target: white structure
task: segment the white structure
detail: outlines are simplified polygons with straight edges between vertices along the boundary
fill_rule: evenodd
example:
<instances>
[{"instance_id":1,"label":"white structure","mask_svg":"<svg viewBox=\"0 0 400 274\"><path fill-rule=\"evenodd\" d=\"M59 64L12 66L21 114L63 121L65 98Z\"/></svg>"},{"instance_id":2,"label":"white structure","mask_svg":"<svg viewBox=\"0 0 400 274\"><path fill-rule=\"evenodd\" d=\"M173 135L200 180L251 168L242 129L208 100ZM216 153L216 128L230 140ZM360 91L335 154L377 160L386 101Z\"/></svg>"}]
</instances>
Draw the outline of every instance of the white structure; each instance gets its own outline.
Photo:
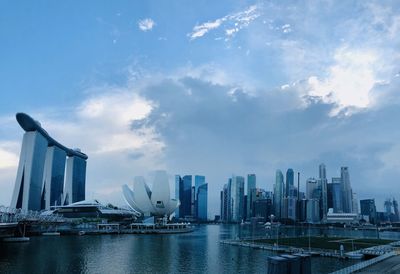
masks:
<instances>
[{"instance_id":1,"label":"white structure","mask_svg":"<svg viewBox=\"0 0 400 274\"><path fill-rule=\"evenodd\" d=\"M327 222L330 223L343 223L347 224L354 223L358 221L358 214L352 213L335 213L334 214L333 209L329 209L327 216Z\"/></svg>"},{"instance_id":2,"label":"white structure","mask_svg":"<svg viewBox=\"0 0 400 274\"><path fill-rule=\"evenodd\" d=\"M122 185L123 195L126 202L132 210L140 213L145 216L170 216L180 204L179 200L170 198L170 191L167 173L164 171L157 171L153 183L153 191L150 190L143 177L135 177L133 191L126 185Z\"/></svg>"}]
</instances>

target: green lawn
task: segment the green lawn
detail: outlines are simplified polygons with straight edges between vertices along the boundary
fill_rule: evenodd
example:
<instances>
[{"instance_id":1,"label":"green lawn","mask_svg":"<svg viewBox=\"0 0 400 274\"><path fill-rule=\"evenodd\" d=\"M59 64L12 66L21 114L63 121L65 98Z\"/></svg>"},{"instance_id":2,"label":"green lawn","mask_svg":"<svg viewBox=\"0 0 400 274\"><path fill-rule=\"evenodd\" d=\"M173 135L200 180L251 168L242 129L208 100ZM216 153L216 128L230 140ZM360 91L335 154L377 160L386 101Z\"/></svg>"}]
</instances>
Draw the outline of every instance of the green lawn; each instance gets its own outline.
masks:
<instances>
[{"instance_id":1,"label":"green lawn","mask_svg":"<svg viewBox=\"0 0 400 274\"><path fill-rule=\"evenodd\" d=\"M345 251L350 251L353 249L352 244L352 240L349 238L323 237L317 237L313 236L315 237L310 237L310 244L311 248L318 248L335 250L339 250L341 243L344 247ZM354 246L354 250L356 250L373 246L387 244L394 241L390 240L371 239L353 239ZM308 248L309 244L309 237L297 237L295 238L279 238L279 245L283 245L296 247L303 248ZM250 239L248 242L273 244L276 243L276 238L274 239L266 239L250 241Z\"/></svg>"}]
</instances>

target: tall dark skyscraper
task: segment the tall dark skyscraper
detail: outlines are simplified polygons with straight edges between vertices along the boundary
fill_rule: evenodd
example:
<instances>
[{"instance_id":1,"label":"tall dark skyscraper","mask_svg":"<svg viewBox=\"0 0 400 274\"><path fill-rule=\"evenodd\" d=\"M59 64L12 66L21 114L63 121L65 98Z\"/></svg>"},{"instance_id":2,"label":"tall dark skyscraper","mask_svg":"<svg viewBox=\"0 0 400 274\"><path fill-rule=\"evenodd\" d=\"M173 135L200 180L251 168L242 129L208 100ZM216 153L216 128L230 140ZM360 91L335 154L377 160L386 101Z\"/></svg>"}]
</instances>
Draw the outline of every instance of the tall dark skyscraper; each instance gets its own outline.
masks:
<instances>
[{"instance_id":1,"label":"tall dark skyscraper","mask_svg":"<svg viewBox=\"0 0 400 274\"><path fill-rule=\"evenodd\" d=\"M351 186L350 181L350 177L348 167L341 167L341 181L342 185L343 205L343 212L346 213L352 213L353 211L352 204L353 206L353 198Z\"/></svg>"},{"instance_id":2,"label":"tall dark skyscraper","mask_svg":"<svg viewBox=\"0 0 400 274\"><path fill-rule=\"evenodd\" d=\"M373 199L363 199L365 200L360 200L361 215L363 216L367 216L370 223L375 224L376 224L377 213L376 211L375 200Z\"/></svg>"},{"instance_id":3,"label":"tall dark skyscraper","mask_svg":"<svg viewBox=\"0 0 400 274\"><path fill-rule=\"evenodd\" d=\"M180 203L179 210L179 218L184 218L187 216L192 216L192 176L190 175L183 176L182 180L178 174L176 177L176 185L179 185L179 198L181 205Z\"/></svg>"},{"instance_id":4,"label":"tall dark skyscraper","mask_svg":"<svg viewBox=\"0 0 400 274\"><path fill-rule=\"evenodd\" d=\"M254 201L254 197L252 197L252 190L256 188L256 175L254 174L248 174L247 179L247 204L246 215L246 219L249 220L253 215L252 210L252 206Z\"/></svg>"},{"instance_id":5,"label":"tall dark skyscraper","mask_svg":"<svg viewBox=\"0 0 400 274\"><path fill-rule=\"evenodd\" d=\"M326 168L324 164L320 164L319 167L319 181L318 181L320 189L321 189L321 197L320 202L322 217L324 219L326 219L326 215L328 211L328 208L327 185Z\"/></svg>"},{"instance_id":6,"label":"tall dark skyscraper","mask_svg":"<svg viewBox=\"0 0 400 274\"><path fill-rule=\"evenodd\" d=\"M286 179L285 196L288 197L289 197L291 187L294 187L294 173L293 169L289 168L286 173Z\"/></svg>"}]
</instances>

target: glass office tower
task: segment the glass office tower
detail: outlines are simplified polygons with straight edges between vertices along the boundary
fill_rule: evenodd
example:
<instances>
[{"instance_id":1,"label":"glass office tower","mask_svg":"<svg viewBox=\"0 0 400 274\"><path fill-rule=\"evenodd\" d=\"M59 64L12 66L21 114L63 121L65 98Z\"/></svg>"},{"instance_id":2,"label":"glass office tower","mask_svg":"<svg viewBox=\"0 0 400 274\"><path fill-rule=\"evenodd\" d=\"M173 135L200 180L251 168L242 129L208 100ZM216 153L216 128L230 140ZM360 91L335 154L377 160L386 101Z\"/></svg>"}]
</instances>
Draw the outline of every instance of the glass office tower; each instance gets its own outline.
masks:
<instances>
[{"instance_id":1,"label":"glass office tower","mask_svg":"<svg viewBox=\"0 0 400 274\"><path fill-rule=\"evenodd\" d=\"M207 210L208 210L207 198L208 196L208 184L203 184L198 188L197 197L197 216L198 220L205 221L207 220L208 214Z\"/></svg>"}]
</instances>

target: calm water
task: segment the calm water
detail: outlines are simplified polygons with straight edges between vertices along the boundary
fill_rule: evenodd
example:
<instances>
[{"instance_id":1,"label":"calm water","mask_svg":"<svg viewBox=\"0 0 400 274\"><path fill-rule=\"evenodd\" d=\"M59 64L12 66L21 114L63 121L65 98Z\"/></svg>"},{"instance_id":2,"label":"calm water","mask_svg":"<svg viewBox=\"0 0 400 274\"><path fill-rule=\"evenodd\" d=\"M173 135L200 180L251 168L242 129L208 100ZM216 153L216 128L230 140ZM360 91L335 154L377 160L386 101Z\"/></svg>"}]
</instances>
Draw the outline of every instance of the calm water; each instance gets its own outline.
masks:
<instances>
[{"instance_id":1,"label":"calm water","mask_svg":"<svg viewBox=\"0 0 400 274\"><path fill-rule=\"evenodd\" d=\"M267 257L274 254L272 252L220 244L219 239L233 238L238 235L251 234L255 232L254 228L245 228L233 225L204 225L198 227L194 233L170 235L101 235L32 237L29 243L0 243L0 273L267 273L266 265ZM331 258L312 258L312 265L313 273L327 273L352 264L357 261L342 261Z\"/></svg>"}]
</instances>

